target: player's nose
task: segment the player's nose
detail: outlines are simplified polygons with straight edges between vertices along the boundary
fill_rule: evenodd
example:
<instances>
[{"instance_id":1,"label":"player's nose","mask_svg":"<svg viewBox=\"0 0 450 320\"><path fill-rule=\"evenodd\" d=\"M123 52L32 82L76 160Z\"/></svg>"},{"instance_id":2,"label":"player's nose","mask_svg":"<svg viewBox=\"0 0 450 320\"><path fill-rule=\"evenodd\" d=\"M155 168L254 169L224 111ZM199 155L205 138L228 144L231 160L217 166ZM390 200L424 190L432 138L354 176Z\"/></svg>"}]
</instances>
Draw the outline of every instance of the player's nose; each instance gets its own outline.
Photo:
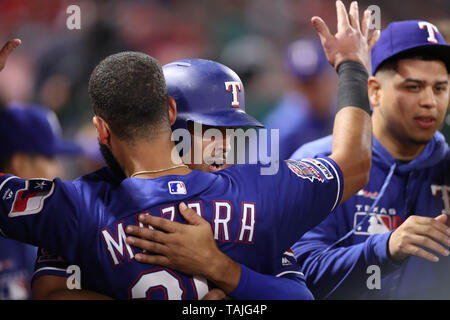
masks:
<instances>
[{"instance_id":1,"label":"player's nose","mask_svg":"<svg viewBox=\"0 0 450 320\"><path fill-rule=\"evenodd\" d=\"M424 90L422 90L420 98L420 106L423 107L431 109L432 108L436 108L437 106L437 100L434 92L432 87L431 86L427 86Z\"/></svg>"}]
</instances>

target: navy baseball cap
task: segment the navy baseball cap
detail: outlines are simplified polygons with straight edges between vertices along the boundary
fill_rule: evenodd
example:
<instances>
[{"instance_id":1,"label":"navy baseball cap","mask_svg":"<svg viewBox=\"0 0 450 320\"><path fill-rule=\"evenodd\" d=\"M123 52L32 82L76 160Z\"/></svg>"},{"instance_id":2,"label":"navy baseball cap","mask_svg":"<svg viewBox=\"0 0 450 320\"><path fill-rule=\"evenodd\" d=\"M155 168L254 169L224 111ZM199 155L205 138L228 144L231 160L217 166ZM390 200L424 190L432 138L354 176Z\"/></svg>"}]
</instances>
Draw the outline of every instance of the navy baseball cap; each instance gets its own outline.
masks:
<instances>
[{"instance_id":1,"label":"navy baseball cap","mask_svg":"<svg viewBox=\"0 0 450 320\"><path fill-rule=\"evenodd\" d=\"M397 55L409 52L427 53L435 56L446 64L448 70L450 70L450 47L446 42L444 38L436 26L426 21L418 20L406 20L408 21L391 22L381 33L380 38L372 50L372 74L374 75L382 63Z\"/></svg>"},{"instance_id":2,"label":"navy baseball cap","mask_svg":"<svg viewBox=\"0 0 450 320\"><path fill-rule=\"evenodd\" d=\"M33 154L39 154L51 157L58 155L73 155L81 153L81 148L73 142L62 138L60 126L55 113L47 108L35 105L11 104L0 110L0 156L10 156L18 152Z\"/></svg>"},{"instance_id":3,"label":"navy baseball cap","mask_svg":"<svg viewBox=\"0 0 450 320\"><path fill-rule=\"evenodd\" d=\"M327 59L319 39L307 37L294 41L287 46L285 53L285 63L288 69L300 80L305 81L317 76L326 71L333 70Z\"/></svg>"}]
</instances>

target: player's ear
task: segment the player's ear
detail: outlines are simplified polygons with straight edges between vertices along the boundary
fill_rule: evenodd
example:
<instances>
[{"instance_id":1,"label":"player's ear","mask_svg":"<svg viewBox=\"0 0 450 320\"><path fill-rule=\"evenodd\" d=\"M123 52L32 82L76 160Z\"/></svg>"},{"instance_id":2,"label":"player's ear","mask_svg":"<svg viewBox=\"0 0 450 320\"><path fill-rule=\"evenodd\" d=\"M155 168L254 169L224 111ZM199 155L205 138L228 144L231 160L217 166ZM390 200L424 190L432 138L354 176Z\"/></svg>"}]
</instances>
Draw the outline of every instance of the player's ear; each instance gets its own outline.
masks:
<instances>
[{"instance_id":1,"label":"player's ear","mask_svg":"<svg viewBox=\"0 0 450 320\"><path fill-rule=\"evenodd\" d=\"M100 143L102 144L109 145L111 136L109 127L105 120L98 116L94 116L93 119L93 123L97 130L98 138Z\"/></svg>"},{"instance_id":2,"label":"player's ear","mask_svg":"<svg viewBox=\"0 0 450 320\"><path fill-rule=\"evenodd\" d=\"M368 92L370 103L373 107L377 107L380 103L381 89L381 84L377 78L373 76L369 78L368 83Z\"/></svg>"},{"instance_id":3,"label":"player's ear","mask_svg":"<svg viewBox=\"0 0 450 320\"><path fill-rule=\"evenodd\" d=\"M177 115L177 109L175 99L169 96L168 99L168 109L170 125L172 126L175 123Z\"/></svg>"}]
</instances>

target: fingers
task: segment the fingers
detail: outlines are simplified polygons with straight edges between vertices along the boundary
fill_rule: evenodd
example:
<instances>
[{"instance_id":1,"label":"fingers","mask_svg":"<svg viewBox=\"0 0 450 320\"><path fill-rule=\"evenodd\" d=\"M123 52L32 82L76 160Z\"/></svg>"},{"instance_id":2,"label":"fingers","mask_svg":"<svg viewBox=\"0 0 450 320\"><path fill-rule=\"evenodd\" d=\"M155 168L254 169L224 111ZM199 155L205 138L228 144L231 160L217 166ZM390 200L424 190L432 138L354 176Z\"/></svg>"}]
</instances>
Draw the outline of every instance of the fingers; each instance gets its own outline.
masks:
<instances>
[{"instance_id":1,"label":"fingers","mask_svg":"<svg viewBox=\"0 0 450 320\"><path fill-rule=\"evenodd\" d=\"M367 10L365 10L363 14L363 18L361 22L361 32L366 39L368 38L370 21L371 13L371 11Z\"/></svg>"},{"instance_id":2,"label":"fingers","mask_svg":"<svg viewBox=\"0 0 450 320\"><path fill-rule=\"evenodd\" d=\"M330 32L328 27L324 21L319 17L316 16L311 19L313 26L321 39L322 43L322 44L328 39L334 38L333 37L333 36Z\"/></svg>"},{"instance_id":3,"label":"fingers","mask_svg":"<svg viewBox=\"0 0 450 320\"><path fill-rule=\"evenodd\" d=\"M446 214L441 214L441 215L435 218L435 220L439 222L448 227L450 226L450 216ZM450 228L449 228L445 231L450 235Z\"/></svg>"},{"instance_id":4,"label":"fingers","mask_svg":"<svg viewBox=\"0 0 450 320\"><path fill-rule=\"evenodd\" d=\"M425 236L415 236L413 239L414 242L420 244L421 247L428 249L434 252L443 256L448 256L450 253L448 250L438 243L430 238ZM438 261L437 256L434 260Z\"/></svg>"},{"instance_id":5,"label":"fingers","mask_svg":"<svg viewBox=\"0 0 450 320\"><path fill-rule=\"evenodd\" d=\"M350 25L354 28L359 31L360 29L359 14L358 5L357 1L353 1L351 4L349 12L349 19Z\"/></svg>"},{"instance_id":6,"label":"fingers","mask_svg":"<svg viewBox=\"0 0 450 320\"><path fill-rule=\"evenodd\" d=\"M369 40L368 41L369 48L372 49L379 39L380 35L380 30L375 30L372 34Z\"/></svg>"},{"instance_id":7,"label":"fingers","mask_svg":"<svg viewBox=\"0 0 450 320\"><path fill-rule=\"evenodd\" d=\"M0 51L0 70L3 69L6 63L6 61L8 57L12 52L16 48L21 44L21 40L19 39L15 39L8 41L2 48Z\"/></svg>"},{"instance_id":8,"label":"fingers","mask_svg":"<svg viewBox=\"0 0 450 320\"><path fill-rule=\"evenodd\" d=\"M416 239L415 244L425 247L443 255L448 251L439 245L439 248L435 245L430 243L430 241L436 241L446 246L450 246L450 242L449 231L447 226L434 219L426 217L421 217L415 216L416 223L410 227L410 234L415 235L421 236L419 243Z\"/></svg>"},{"instance_id":9,"label":"fingers","mask_svg":"<svg viewBox=\"0 0 450 320\"><path fill-rule=\"evenodd\" d=\"M181 202L179 206L179 209L181 214L189 224L194 225L198 225L203 223L206 222L206 221L199 216L192 208L187 207L185 203L183 202Z\"/></svg>"},{"instance_id":10,"label":"fingers","mask_svg":"<svg viewBox=\"0 0 450 320\"><path fill-rule=\"evenodd\" d=\"M135 255L135 260L141 263L143 263L157 265L168 267L171 267L170 262L170 261L167 257L158 255L143 254L139 253Z\"/></svg>"},{"instance_id":11,"label":"fingers","mask_svg":"<svg viewBox=\"0 0 450 320\"><path fill-rule=\"evenodd\" d=\"M147 228L128 225L126 229L127 234L133 235L140 238L146 240L140 240L143 241L152 241L160 243L166 243L169 239L169 234L156 230L151 230ZM129 243L133 245L135 244L133 243ZM137 246L141 248L139 245L135 245Z\"/></svg>"},{"instance_id":12,"label":"fingers","mask_svg":"<svg viewBox=\"0 0 450 320\"><path fill-rule=\"evenodd\" d=\"M428 217L414 216L413 216L418 224L424 227L423 233L425 234L429 234L434 229L439 231L443 234L448 237L450 236L450 228L445 224L440 221L444 219L445 218L441 216L437 217L433 219Z\"/></svg>"},{"instance_id":13,"label":"fingers","mask_svg":"<svg viewBox=\"0 0 450 320\"><path fill-rule=\"evenodd\" d=\"M12 51L13 50L20 45L22 44L21 39L16 38L16 39L9 40L7 43L7 45L12 46L8 49Z\"/></svg>"},{"instance_id":14,"label":"fingers","mask_svg":"<svg viewBox=\"0 0 450 320\"><path fill-rule=\"evenodd\" d=\"M203 300L223 300L226 296L225 292L223 290L216 288L208 292L202 299Z\"/></svg>"},{"instance_id":15,"label":"fingers","mask_svg":"<svg viewBox=\"0 0 450 320\"><path fill-rule=\"evenodd\" d=\"M423 259L427 260L431 262L438 262L439 260L440 259L436 256L417 246L409 245L409 246L405 248L405 253L406 253L411 256L411 255L416 256Z\"/></svg>"},{"instance_id":16,"label":"fingers","mask_svg":"<svg viewBox=\"0 0 450 320\"><path fill-rule=\"evenodd\" d=\"M2 48L0 51L0 55L2 56L4 55L8 56L16 48L21 44L21 40L19 39L12 39L14 40L9 40Z\"/></svg>"},{"instance_id":17,"label":"fingers","mask_svg":"<svg viewBox=\"0 0 450 320\"><path fill-rule=\"evenodd\" d=\"M179 228L179 223L177 222L171 221L167 219L153 216L151 215L146 215L143 214L139 215L138 220L142 223L153 227L170 233L176 232Z\"/></svg>"},{"instance_id":18,"label":"fingers","mask_svg":"<svg viewBox=\"0 0 450 320\"><path fill-rule=\"evenodd\" d=\"M347 13L345 6L342 2L343 1L336 1L337 21L337 27L338 33L343 31L347 29L350 25L349 19Z\"/></svg>"},{"instance_id":19,"label":"fingers","mask_svg":"<svg viewBox=\"0 0 450 320\"><path fill-rule=\"evenodd\" d=\"M412 215L391 235L389 242L389 249L392 257L402 260L409 255L414 255L432 262L436 262L440 260L436 255L448 256L450 251L446 248L450 246L450 228L441 222L447 219L441 216L434 219L432 218Z\"/></svg>"},{"instance_id":20,"label":"fingers","mask_svg":"<svg viewBox=\"0 0 450 320\"><path fill-rule=\"evenodd\" d=\"M423 236L415 235L411 235L411 244L407 245L404 249L405 253L419 257L427 260L431 262L438 262L439 259L436 255L424 249L428 249L443 256L449 256L449 251L442 246L436 242L427 237Z\"/></svg>"},{"instance_id":21,"label":"fingers","mask_svg":"<svg viewBox=\"0 0 450 320\"><path fill-rule=\"evenodd\" d=\"M145 240L139 238L131 237L127 237L126 239L126 243L130 245L132 245L146 251L157 254L165 254L167 250L167 247L157 242L149 241L149 239L145 239Z\"/></svg>"}]
</instances>

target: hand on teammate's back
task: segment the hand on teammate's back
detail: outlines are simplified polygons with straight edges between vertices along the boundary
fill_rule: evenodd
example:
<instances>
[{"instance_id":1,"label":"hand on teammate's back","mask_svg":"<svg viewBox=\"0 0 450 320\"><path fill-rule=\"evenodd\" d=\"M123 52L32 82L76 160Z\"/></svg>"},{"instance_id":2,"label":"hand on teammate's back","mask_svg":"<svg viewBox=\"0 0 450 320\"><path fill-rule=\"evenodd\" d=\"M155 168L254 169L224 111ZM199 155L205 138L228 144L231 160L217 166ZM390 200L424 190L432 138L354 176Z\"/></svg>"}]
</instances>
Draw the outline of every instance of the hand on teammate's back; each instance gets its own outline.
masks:
<instances>
[{"instance_id":1,"label":"hand on teammate's back","mask_svg":"<svg viewBox=\"0 0 450 320\"><path fill-rule=\"evenodd\" d=\"M153 254L137 253L134 258L139 262L164 266L192 275L199 275L205 277L228 293L232 291L238 284L240 276L240 269L239 265L219 250L213 236L210 224L193 210L180 202L179 211L188 224L181 223L149 215L139 215L139 222L157 229L151 229L144 227L128 226L126 230L128 234L127 243ZM225 273L229 276L222 277ZM225 282L221 281L226 278Z\"/></svg>"}]
</instances>

